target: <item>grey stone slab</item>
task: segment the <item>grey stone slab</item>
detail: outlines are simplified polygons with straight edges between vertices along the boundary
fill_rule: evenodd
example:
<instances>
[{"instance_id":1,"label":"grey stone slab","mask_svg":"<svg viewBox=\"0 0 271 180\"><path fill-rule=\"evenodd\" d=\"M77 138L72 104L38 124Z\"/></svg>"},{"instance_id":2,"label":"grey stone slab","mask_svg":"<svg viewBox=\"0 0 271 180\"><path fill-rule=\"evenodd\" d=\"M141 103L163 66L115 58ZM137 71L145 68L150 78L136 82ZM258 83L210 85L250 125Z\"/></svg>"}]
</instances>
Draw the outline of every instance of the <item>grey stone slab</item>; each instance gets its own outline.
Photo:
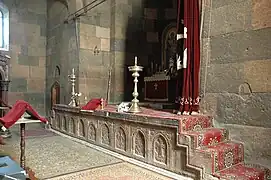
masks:
<instances>
[{"instance_id":1,"label":"grey stone slab","mask_svg":"<svg viewBox=\"0 0 271 180\"><path fill-rule=\"evenodd\" d=\"M228 5L233 4L234 4L247 1L252 1L250 0L225 0L227 1L223 0L216 0L212 1L212 4L213 8L217 8Z\"/></svg>"},{"instance_id":2,"label":"grey stone slab","mask_svg":"<svg viewBox=\"0 0 271 180\"><path fill-rule=\"evenodd\" d=\"M118 51L122 52L125 51L126 44L126 40L118 39L110 39L110 50L113 51Z\"/></svg>"},{"instance_id":3,"label":"grey stone slab","mask_svg":"<svg viewBox=\"0 0 271 180\"><path fill-rule=\"evenodd\" d=\"M80 52L80 65L87 66L90 64L94 66L96 65L97 66L102 66L103 64L103 54L104 54L103 52L99 52L96 56L96 54L94 54L94 51L86 49L82 49L81 47Z\"/></svg>"},{"instance_id":4,"label":"grey stone slab","mask_svg":"<svg viewBox=\"0 0 271 180\"><path fill-rule=\"evenodd\" d=\"M220 63L241 62L251 60L258 60L269 59L271 56L271 49L269 48L271 45L271 28L266 28L264 29L254 30L232 33L214 37L211 38L211 63Z\"/></svg>"},{"instance_id":5,"label":"grey stone slab","mask_svg":"<svg viewBox=\"0 0 271 180\"><path fill-rule=\"evenodd\" d=\"M252 28L251 27L252 11L251 12L252 6L252 5L251 1L245 1L241 3L236 3L221 7L221 8L214 9L210 13L209 7L205 13L208 19L209 17L210 19L210 14L211 13L212 22L210 27L206 26L207 30L211 27L211 34L212 36L216 36L222 34L247 30Z\"/></svg>"},{"instance_id":6,"label":"grey stone slab","mask_svg":"<svg viewBox=\"0 0 271 180\"><path fill-rule=\"evenodd\" d=\"M38 66L39 64L39 59L38 57L23 55L24 54L19 54L18 57L18 64L23 65L34 66Z\"/></svg>"},{"instance_id":7,"label":"grey stone slab","mask_svg":"<svg viewBox=\"0 0 271 180\"><path fill-rule=\"evenodd\" d=\"M27 79L23 78L12 78L11 85L10 83L11 91L12 92L26 92L27 90Z\"/></svg>"},{"instance_id":8,"label":"grey stone slab","mask_svg":"<svg viewBox=\"0 0 271 180\"><path fill-rule=\"evenodd\" d=\"M271 97L271 93L253 93L249 95L243 96L236 94L229 93L219 94L218 99L217 116L218 116L217 120L222 123L229 124L237 124L242 125L257 126L262 127L271 128L271 123L270 119L271 117L271 103L270 105Z\"/></svg>"},{"instance_id":9,"label":"grey stone slab","mask_svg":"<svg viewBox=\"0 0 271 180\"><path fill-rule=\"evenodd\" d=\"M242 64L232 63L230 64L213 64L208 67L206 77L207 75L206 84L206 92L212 93L216 93L229 92L236 93L239 91L239 87L244 81L244 68Z\"/></svg>"},{"instance_id":10,"label":"grey stone slab","mask_svg":"<svg viewBox=\"0 0 271 180\"><path fill-rule=\"evenodd\" d=\"M24 45L21 45L21 54L27 56L28 54L28 46Z\"/></svg>"}]
</instances>

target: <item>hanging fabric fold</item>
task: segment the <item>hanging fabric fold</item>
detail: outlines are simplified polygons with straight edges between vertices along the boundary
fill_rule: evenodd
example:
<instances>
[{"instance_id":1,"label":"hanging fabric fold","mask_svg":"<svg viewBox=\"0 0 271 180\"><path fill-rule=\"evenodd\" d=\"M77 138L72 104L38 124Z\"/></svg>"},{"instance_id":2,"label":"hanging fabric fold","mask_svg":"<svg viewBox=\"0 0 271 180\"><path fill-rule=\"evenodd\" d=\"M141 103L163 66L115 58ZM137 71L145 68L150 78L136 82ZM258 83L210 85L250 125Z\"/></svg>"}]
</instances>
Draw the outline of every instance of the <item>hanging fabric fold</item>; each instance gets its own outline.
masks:
<instances>
[{"instance_id":1,"label":"hanging fabric fold","mask_svg":"<svg viewBox=\"0 0 271 180\"><path fill-rule=\"evenodd\" d=\"M199 112L199 81L200 59L200 39L199 34L200 36L199 22L200 24L199 17L199 0L183 0L184 17L183 38L184 43L183 54L182 53L183 58L180 58L181 54L180 53L180 49L178 49L177 68L181 68L181 75L178 81L179 93L177 97L178 102L180 106L179 111L185 114L189 114L193 112ZM181 22L180 18L180 14L182 6L179 0L178 5L178 12L177 33L181 34L182 31L180 27ZM180 34L177 38L181 37Z\"/></svg>"}]
</instances>

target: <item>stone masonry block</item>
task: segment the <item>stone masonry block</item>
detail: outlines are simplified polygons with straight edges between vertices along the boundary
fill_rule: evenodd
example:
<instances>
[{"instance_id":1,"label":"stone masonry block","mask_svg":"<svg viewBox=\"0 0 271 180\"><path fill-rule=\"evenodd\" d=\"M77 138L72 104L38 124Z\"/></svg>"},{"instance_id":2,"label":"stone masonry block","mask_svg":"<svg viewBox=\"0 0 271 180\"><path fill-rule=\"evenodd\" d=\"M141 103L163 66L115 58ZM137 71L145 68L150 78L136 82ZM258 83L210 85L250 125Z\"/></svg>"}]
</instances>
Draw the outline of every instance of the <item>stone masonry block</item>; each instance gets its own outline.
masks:
<instances>
[{"instance_id":1,"label":"stone masonry block","mask_svg":"<svg viewBox=\"0 0 271 180\"><path fill-rule=\"evenodd\" d=\"M91 50L85 49L80 49L80 54L79 52L80 60L80 66L86 66L90 64L90 65L95 66L102 66L103 64L102 57L102 53L100 53L96 55L93 54L95 53Z\"/></svg>"},{"instance_id":2,"label":"stone masonry block","mask_svg":"<svg viewBox=\"0 0 271 180\"><path fill-rule=\"evenodd\" d=\"M80 23L80 36L88 36L92 37L90 36L95 36L96 34L96 27L97 26L88 24L82 23Z\"/></svg>"},{"instance_id":3,"label":"stone masonry block","mask_svg":"<svg viewBox=\"0 0 271 180\"><path fill-rule=\"evenodd\" d=\"M243 1L245 2L231 4L215 9L214 8L211 12L212 19L211 26L211 35L214 36L239 31L246 30L250 28L251 28L251 6L252 6L250 1ZM206 16L210 16L208 11L206 11ZM208 25L207 28L209 29Z\"/></svg>"},{"instance_id":4,"label":"stone masonry block","mask_svg":"<svg viewBox=\"0 0 271 180\"><path fill-rule=\"evenodd\" d=\"M229 93L225 93L218 96L217 119L220 123L231 124L247 125L252 126L257 126L269 128L271 127L271 121L270 123L271 113L271 103L270 105L271 97L271 93L253 93L248 96L243 96L236 94Z\"/></svg>"},{"instance_id":5,"label":"stone masonry block","mask_svg":"<svg viewBox=\"0 0 271 180\"><path fill-rule=\"evenodd\" d=\"M28 78L29 76L29 66L22 65L18 65L17 63L12 65L11 66L11 73L12 77L17 78L21 77L22 78Z\"/></svg>"},{"instance_id":6,"label":"stone masonry block","mask_svg":"<svg viewBox=\"0 0 271 180\"><path fill-rule=\"evenodd\" d=\"M30 67L30 78L42 78L44 81L46 76L45 73L45 67Z\"/></svg>"},{"instance_id":7,"label":"stone masonry block","mask_svg":"<svg viewBox=\"0 0 271 180\"><path fill-rule=\"evenodd\" d=\"M269 0L253 0L252 15L252 25L254 29L259 29L269 27L271 27L271 1Z\"/></svg>"},{"instance_id":8,"label":"stone masonry block","mask_svg":"<svg viewBox=\"0 0 271 180\"><path fill-rule=\"evenodd\" d=\"M165 9L165 19L171 20L169 19L173 20L176 19L177 14L175 9L173 8L169 9Z\"/></svg>"},{"instance_id":9,"label":"stone masonry block","mask_svg":"<svg viewBox=\"0 0 271 180\"><path fill-rule=\"evenodd\" d=\"M157 9L145 8L144 11L144 17L147 19L157 19Z\"/></svg>"},{"instance_id":10,"label":"stone masonry block","mask_svg":"<svg viewBox=\"0 0 271 180\"><path fill-rule=\"evenodd\" d=\"M226 0L228 1L222 0L213 0L212 3L213 8L217 8L232 4L239 3L247 1L248 0Z\"/></svg>"},{"instance_id":11,"label":"stone masonry block","mask_svg":"<svg viewBox=\"0 0 271 180\"><path fill-rule=\"evenodd\" d=\"M27 92L27 79L23 78L12 78L11 83L11 92Z\"/></svg>"},{"instance_id":12,"label":"stone masonry block","mask_svg":"<svg viewBox=\"0 0 271 180\"><path fill-rule=\"evenodd\" d=\"M159 37L158 32L147 32L146 37L147 35L147 42L151 42L151 43L155 42L159 42Z\"/></svg>"},{"instance_id":13,"label":"stone masonry block","mask_svg":"<svg viewBox=\"0 0 271 180\"><path fill-rule=\"evenodd\" d=\"M269 60L250 61L244 63L244 78L246 82L250 85L252 92L271 92L271 85L270 81L271 77L271 59L267 59Z\"/></svg>"},{"instance_id":14,"label":"stone masonry block","mask_svg":"<svg viewBox=\"0 0 271 180\"><path fill-rule=\"evenodd\" d=\"M104 51L110 51L110 39L106 38L108 39L102 38L101 39L101 50Z\"/></svg>"},{"instance_id":15,"label":"stone masonry block","mask_svg":"<svg viewBox=\"0 0 271 180\"><path fill-rule=\"evenodd\" d=\"M211 64L209 68L208 66L207 73L206 92L211 93L216 93L229 92L236 93L239 91L239 87L244 81L244 65L242 64L235 63L231 63L229 64Z\"/></svg>"},{"instance_id":16,"label":"stone masonry block","mask_svg":"<svg viewBox=\"0 0 271 180\"><path fill-rule=\"evenodd\" d=\"M110 28L105 28L97 26L96 27L96 37L101 38L110 38Z\"/></svg>"},{"instance_id":17,"label":"stone masonry block","mask_svg":"<svg viewBox=\"0 0 271 180\"><path fill-rule=\"evenodd\" d=\"M119 51L124 52L125 50L126 44L126 40L116 39L110 39L111 43L110 47L112 51Z\"/></svg>"},{"instance_id":18,"label":"stone masonry block","mask_svg":"<svg viewBox=\"0 0 271 180\"><path fill-rule=\"evenodd\" d=\"M32 79L28 79L27 82L28 87L28 91L33 92L44 92L45 90L45 83L44 79L36 78L30 78Z\"/></svg>"},{"instance_id":19,"label":"stone masonry block","mask_svg":"<svg viewBox=\"0 0 271 180\"><path fill-rule=\"evenodd\" d=\"M251 60L255 60L269 59L271 56L270 41L271 43L271 28L266 28L262 29L232 33L211 38L211 63L222 63L237 62L237 61L241 62Z\"/></svg>"},{"instance_id":20,"label":"stone masonry block","mask_svg":"<svg viewBox=\"0 0 271 180\"><path fill-rule=\"evenodd\" d=\"M25 55L19 54L18 59L18 64L21 65L36 66L40 65L39 64L39 62L38 57L31 56L27 56Z\"/></svg>"},{"instance_id":21,"label":"stone masonry block","mask_svg":"<svg viewBox=\"0 0 271 180\"><path fill-rule=\"evenodd\" d=\"M85 49L94 50L96 46L97 46L97 47L100 51L101 45L101 38L86 36L80 36L80 48Z\"/></svg>"}]
</instances>

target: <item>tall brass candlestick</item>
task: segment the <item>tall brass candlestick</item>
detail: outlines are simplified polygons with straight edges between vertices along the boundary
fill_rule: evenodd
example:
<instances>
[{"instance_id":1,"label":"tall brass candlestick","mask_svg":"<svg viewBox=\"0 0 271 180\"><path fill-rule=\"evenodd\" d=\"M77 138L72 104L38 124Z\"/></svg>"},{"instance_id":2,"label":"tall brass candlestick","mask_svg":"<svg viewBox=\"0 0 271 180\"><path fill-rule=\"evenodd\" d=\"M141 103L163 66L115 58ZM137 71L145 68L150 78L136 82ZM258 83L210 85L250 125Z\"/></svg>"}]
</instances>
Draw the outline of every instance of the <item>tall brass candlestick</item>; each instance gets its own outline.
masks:
<instances>
[{"instance_id":1,"label":"tall brass candlestick","mask_svg":"<svg viewBox=\"0 0 271 180\"><path fill-rule=\"evenodd\" d=\"M76 98L75 87L75 83L76 79L74 67L72 70L72 74L67 77L71 78L69 79L71 83L72 87L71 96L71 100L69 104L69 106L76 107L77 105Z\"/></svg>"},{"instance_id":2,"label":"tall brass candlestick","mask_svg":"<svg viewBox=\"0 0 271 180\"><path fill-rule=\"evenodd\" d=\"M129 71L133 72L132 75L134 78L134 92L132 94L134 98L131 103L132 104L128 112L135 113L141 112L141 110L139 106L139 100L137 98L139 94L137 90L138 79L139 75L139 71L142 71L143 69L143 67L142 66L138 66L137 63L137 57L135 57L135 64L134 66L130 66L128 67Z\"/></svg>"}]
</instances>

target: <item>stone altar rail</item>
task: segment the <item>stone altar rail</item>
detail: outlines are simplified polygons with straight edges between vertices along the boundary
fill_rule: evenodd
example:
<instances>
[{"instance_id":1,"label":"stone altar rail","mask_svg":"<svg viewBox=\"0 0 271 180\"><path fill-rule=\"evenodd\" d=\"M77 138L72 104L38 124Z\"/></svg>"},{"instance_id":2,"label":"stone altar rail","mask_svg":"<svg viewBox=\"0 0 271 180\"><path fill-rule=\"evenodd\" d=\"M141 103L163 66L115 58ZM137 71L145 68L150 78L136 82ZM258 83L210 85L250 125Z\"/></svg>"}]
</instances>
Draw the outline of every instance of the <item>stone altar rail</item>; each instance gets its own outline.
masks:
<instances>
[{"instance_id":1,"label":"stone altar rail","mask_svg":"<svg viewBox=\"0 0 271 180\"><path fill-rule=\"evenodd\" d=\"M187 146L179 144L178 128L179 124L178 120L174 119L157 118L142 116L131 114L106 111L84 112L77 108L71 107L64 105L55 105L54 108L55 116L51 121L52 128L67 135L77 138L102 147L141 161L176 173L188 177L195 179L202 179L202 169L188 165L188 153L189 149Z\"/></svg>"}]
</instances>

